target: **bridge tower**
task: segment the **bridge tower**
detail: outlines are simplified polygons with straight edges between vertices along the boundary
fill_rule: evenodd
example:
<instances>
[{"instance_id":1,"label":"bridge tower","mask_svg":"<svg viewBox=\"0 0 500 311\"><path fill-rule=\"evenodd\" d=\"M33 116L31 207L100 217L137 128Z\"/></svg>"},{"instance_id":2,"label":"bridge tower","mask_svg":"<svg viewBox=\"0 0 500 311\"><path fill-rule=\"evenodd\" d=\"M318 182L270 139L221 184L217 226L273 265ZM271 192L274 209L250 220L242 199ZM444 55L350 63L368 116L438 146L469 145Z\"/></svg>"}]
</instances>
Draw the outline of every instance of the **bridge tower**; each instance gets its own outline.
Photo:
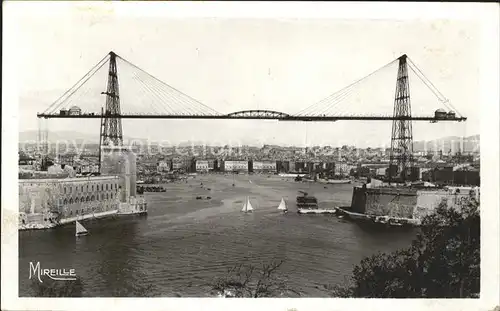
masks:
<instances>
[{"instance_id":1,"label":"bridge tower","mask_svg":"<svg viewBox=\"0 0 500 311\"><path fill-rule=\"evenodd\" d=\"M394 109L393 114L394 118L392 127L391 146L389 173L389 181L396 179L403 182L408 181L413 171L414 164L413 159L413 141L411 115L411 108L409 82L407 59L407 55L405 54L399 58L399 64L396 87L395 96Z\"/></svg>"},{"instance_id":2,"label":"bridge tower","mask_svg":"<svg viewBox=\"0 0 500 311\"><path fill-rule=\"evenodd\" d=\"M110 54L107 91L100 93L106 95L106 103L102 125L101 140L102 145L109 146L111 143L115 146L120 146L123 144L122 129L121 118L117 118L121 113L120 105L118 77L116 61L116 54L111 51ZM111 118L110 115L116 116Z\"/></svg>"},{"instance_id":3,"label":"bridge tower","mask_svg":"<svg viewBox=\"0 0 500 311\"><path fill-rule=\"evenodd\" d=\"M109 59L108 82L106 92L102 92L101 94L106 95L106 103L105 107L101 112L100 140L99 149L99 172L101 168L101 161L102 157L101 154L103 146L122 146L123 142L121 118L119 117L121 113L119 92L118 71L117 73L116 55L112 50L109 54Z\"/></svg>"}]
</instances>

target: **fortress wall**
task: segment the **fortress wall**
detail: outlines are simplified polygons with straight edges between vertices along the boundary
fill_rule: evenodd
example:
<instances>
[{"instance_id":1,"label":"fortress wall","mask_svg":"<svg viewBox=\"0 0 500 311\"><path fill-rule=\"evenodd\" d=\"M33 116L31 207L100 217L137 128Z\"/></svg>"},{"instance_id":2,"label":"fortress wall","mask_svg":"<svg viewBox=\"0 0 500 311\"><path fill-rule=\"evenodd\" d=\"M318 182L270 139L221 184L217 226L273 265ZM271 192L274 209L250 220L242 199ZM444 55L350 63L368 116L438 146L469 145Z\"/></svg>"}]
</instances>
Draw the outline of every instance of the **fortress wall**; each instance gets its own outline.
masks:
<instances>
[{"instance_id":1,"label":"fortress wall","mask_svg":"<svg viewBox=\"0 0 500 311\"><path fill-rule=\"evenodd\" d=\"M466 187L458 188L451 188L447 190L429 189L424 190L393 188L369 188L355 187L353 190L351 209L354 212L377 216L387 216L401 218L420 219L434 212L439 205L443 203L449 208L458 208L466 206L473 200L479 201L480 196L478 188L471 189Z\"/></svg>"},{"instance_id":2,"label":"fortress wall","mask_svg":"<svg viewBox=\"0 0 500 311\"><path fill-rule=\"evenodd\" d=\"M471 203L472 199L473 201L479 198L474 194L469 193L465 192L457 193L451 193L445 190L424 190L418 191L417 202L414 211L413 217L417 219L421 219L435 211L441 203L445 204L449 208L459 208L464 207Z\"/></svg>"},{"instance_id":3,"label":"fortress wall","mask_svg":"<svg viewBox=\"0 0 500 311\"><path fill-rule=\"evenodd\" d=\"M353 190L352 200L351 207L351 211L357 213L364 214L366 211L366 189L365 189L361 187L354 187Z\"/></svg>"},{"instance_id":4,"label":"fortress wall","mask_svg":"<svg viewBox=\"0 0 500 311\"><path fill-rule=\"evenodd\" d=\"M366 214L377 216L386 216L402 218L413 218L413 213L417 200L416 190L388 188L368 188L366 191Z\"/></svg>"}]
</instances>

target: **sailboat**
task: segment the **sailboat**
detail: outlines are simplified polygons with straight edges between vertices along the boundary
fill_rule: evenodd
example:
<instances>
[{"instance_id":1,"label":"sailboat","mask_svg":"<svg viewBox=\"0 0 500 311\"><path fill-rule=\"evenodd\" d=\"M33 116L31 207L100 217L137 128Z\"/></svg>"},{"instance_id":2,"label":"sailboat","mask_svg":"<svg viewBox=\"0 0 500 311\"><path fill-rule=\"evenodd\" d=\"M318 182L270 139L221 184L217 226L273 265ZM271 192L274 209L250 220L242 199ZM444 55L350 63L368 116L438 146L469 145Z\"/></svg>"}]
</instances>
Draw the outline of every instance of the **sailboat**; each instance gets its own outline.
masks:
<instances>
[{"instance_id":1,"label":"sailboat","mask_svg":"<svg viewBox=\"0 0 500 311\"><path fill-rule=\"evenodd\" d=\"M253 208L249 199L249 197L247 197L247 199L243 206L242 211L242 212L249 213L247 212L252 212L253 210Z\"/></svg>"},{"instance_id":2,"label":"sailboat","mask_svg":"<svg viewBox=\"0 0 500 311\"><path fill-rule=\"evenodd\" d=\"M287 213L288 210L287 205L283 197L282 199L279 206L278 205L278 210L283 211L283 213Z\"/></svg>"},{"instance_id":3,"label":"sailboat","mask_svg":"<svg viewBox=\"0 0 500 311\"><path fill-rule=\"evenodd\" d=\"M75 235L76 237L86 235L88 234L88 232L77 220L75 221L76 225L76 231Z\"/></svg>"}]
</instances>

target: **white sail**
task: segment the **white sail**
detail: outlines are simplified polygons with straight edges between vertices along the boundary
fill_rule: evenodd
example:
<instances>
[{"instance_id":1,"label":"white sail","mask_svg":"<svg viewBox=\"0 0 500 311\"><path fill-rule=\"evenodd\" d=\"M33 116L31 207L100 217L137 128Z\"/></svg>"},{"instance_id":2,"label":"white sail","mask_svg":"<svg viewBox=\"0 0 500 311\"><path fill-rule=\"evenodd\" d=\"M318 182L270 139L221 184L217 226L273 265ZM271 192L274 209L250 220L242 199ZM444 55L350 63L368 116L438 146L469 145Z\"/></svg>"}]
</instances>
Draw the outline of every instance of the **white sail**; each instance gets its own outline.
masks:
<instances>
[{"instance_id":1,"label":"white sail","mask_svg":"<svg viewBox=\"0 0 500 311\"><path fill-rule=\"evenodd\" d=\"M253 210L253 208L248 197L247 198L247 199L243 206L242 212L249 212Z\"/></svg>"},{"instance_id":2,"label":"white sail","mask_svg":"<svg viewBox=\"0 0 500 311\"><path fill-rule=\"evenodd\" d=\"M288 210L286 203L283 197L279 206L278 205L278 210L282 210L284 211Z\"/></svg>"},{"instance_id":3,"label":"white sail","mask_svg":"<svg viewBox=\"0 0 500 311\"><path fill-rule=\"evenodd\" d=\"M246 204L247 211L252 211L253 209L253 208L249 199L248 197L247 200L247 206Z\"/></svg>"},{"instance_id":4,"label":"white sail","mask_svg":"<svg viewBox=\"0 0 500 311\"><path fill-rule=\"evenodd\" d=\"M76 223L76 233L77 237L79 235L87 234L88 232L77 220Z\"/></svg>"}]
</instances>

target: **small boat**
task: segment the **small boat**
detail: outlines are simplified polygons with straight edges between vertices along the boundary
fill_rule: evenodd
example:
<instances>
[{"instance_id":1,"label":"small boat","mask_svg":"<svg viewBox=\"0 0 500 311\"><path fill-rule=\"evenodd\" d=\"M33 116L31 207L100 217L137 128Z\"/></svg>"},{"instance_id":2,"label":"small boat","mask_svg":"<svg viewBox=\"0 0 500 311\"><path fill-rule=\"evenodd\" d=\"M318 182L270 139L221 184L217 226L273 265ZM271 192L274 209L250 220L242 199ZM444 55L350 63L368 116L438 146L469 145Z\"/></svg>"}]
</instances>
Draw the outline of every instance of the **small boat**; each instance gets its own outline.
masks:
<instances>
[{"instance_id":1,"label":"small boat","mask_svg":"<svg viewBox=\"0 0 500 311\"><path fill-rule=\"evenodd\" d=\"M287 213L288 209L287 205L283 197L282 199L279 206L278 205L278 210L283 211L283 213Z\"/></svg>"},{"instance_id":2,"label":"small boat","mask_svg":"<svg viewBox=\"0 0 500 311\"><path fill-rule=\"evenodd\" d=\"M309 196L307 192L302 191L298 191L303 194L301 196L297 196L296 201L297 206L299 209L304 208L318 208L318 203L317 198L313 196Z\"/></svg>"},{"instance_id":3,"label":"small boat","mask_svg":"<svg viewBox=\"0 0 500 311\"><path fill-rule=\"evenodd\" d=\"M327 182L327 184L350 184L351 182L351 180L349 179L328 179Z\"/></svg>"},{"instance_id":4,"label":"small boat","mask_svg":"<svg viewBox=\"0 0 500 311\"><path fill-rule=\"evenodd\" d=\"M85 235L89 234L88 233L88 232L77 220L75 221L76 225L76 231L75 236L77 237Z\"/></svg>"},{"instance_id":5,"label":"small boat","mask_svg":"<svg viewBox=\"0 0 500 311\"><path fill-rule=\"evenodd\" d=\"M334 209L329 209L311 208L298 208L298 213L301 214L336 214L336 210Z\"/></svg>"},{"instance_id":6,"label":"small boat","mask_svg":"<svg viewBox=\"0 0 500 311\"><path fill-rule=\"evenodd\" d=\"M248 213L253 211L253 208L249 199L249 197L247 197L247 199L243 206L242 211L243 212Z\"/></svg>"}]
</instances>

